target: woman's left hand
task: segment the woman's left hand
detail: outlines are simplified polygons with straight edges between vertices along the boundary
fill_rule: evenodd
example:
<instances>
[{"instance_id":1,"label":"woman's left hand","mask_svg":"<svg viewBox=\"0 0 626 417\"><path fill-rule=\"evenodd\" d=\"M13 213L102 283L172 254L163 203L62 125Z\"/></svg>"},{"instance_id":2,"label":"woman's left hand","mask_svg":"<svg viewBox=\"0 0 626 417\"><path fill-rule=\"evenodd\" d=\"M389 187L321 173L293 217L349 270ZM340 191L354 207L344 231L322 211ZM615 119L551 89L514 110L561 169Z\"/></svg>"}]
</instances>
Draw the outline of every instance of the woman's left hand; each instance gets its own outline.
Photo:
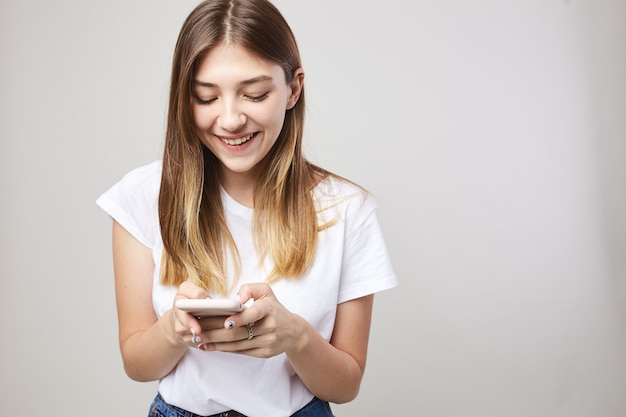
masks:
<instances>
[{"instance_id":1,"label":"woman's left hand","mask_svg":"<svg viewBox=\"0 0 626 417\"><path fill-rule=\"evenodd\" d=\"M243 304L253 298L255 302L241 313L226 318L224 328L204 331L205 341L203 350L239 353L257 357L269 358L298 348L297 343L302 340L301 336L308 323L301 317L289 311L278 301L269 285L265 283L245 284L239 290L238 295Z\"/></svg>"}]
</instances>

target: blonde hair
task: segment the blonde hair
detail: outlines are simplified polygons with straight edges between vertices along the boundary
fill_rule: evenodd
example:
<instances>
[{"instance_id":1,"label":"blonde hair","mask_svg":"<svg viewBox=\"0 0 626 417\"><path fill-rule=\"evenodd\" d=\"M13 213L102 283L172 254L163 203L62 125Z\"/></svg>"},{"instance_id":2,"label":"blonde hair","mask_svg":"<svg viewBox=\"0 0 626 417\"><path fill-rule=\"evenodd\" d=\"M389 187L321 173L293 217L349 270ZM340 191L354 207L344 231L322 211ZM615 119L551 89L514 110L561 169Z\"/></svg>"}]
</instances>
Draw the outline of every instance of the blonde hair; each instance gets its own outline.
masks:
<instances>
[{"instance_id":1,"label":"blonde hair","mask_svg":"<svg viewBox=\"0 0 626 417\"><path fill-rule=\"evenodd\" d=\"M229 271L237 280L240 260L236 245L227 227L220 195L219 161L201 142L195 130L191 108L191 88L194 72L199 60L213 48L225 42L235 43L262 58L283 67L287 83L291 82L301 62L297 45L290 28L278 10L267 0L209 0L201 3L193 10L183 25L174 52L159 204L159 217L164 247L161 269L161 283L177 286L189 278L212 293L223 294L229 292L227 276ZM268 283L284 278L298 278L312 266L316 248L318 231L331 223L318 225L318 218L312 195L313 188L331 173L308 162L303 156L302 143L304 116L304 90L296 105L286 112L284 124L275 145L261 163L260 175L254 189L254 208L253 231L260 264L267 257L273 261L273 270L267 274ZM227 259L233 260L234 271L227 270Z\"/></svg>"}]
</instances>

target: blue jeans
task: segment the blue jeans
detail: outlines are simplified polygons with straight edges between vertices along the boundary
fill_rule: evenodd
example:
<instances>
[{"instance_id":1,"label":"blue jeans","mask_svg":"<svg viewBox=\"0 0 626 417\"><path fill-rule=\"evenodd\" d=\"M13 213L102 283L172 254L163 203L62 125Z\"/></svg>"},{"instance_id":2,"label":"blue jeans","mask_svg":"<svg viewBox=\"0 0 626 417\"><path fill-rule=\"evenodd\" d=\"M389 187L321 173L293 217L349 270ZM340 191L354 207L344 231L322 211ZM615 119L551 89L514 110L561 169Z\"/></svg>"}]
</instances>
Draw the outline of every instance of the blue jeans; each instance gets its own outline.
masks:
<instances>
[{"instance_id":1,"label":"blue jeans","mask_svg":"<svg viewBox=\"0 0 626 417\"><path fill-rule=\"evenodd\" d=\"M174 406L168 405L158 393L150 407L150 411L148 417L204 417ZM330 408L329 403L314 397L307 405L292 415L291 417L334 417ZM243 415L234 411L229 411L213 415L207 417L238 417Z\"/></svg>"}]
</instances>

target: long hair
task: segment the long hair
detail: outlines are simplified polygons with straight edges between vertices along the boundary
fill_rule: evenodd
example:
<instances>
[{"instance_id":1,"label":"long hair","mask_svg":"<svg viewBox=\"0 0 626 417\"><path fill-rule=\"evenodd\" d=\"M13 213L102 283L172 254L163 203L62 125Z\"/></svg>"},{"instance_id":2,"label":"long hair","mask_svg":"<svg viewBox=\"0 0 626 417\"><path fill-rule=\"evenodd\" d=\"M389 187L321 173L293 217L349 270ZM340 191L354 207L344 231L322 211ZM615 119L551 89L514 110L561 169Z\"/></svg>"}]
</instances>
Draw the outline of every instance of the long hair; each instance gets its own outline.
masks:
<instances>
[{"instance_id":1,"label":"long hair","mask_svg":"<svg viewBox=\"0 0 626 417\"><path fill-rule=\"evenodd\" d=\"M292 82L296 69L301 67L300 55L293 33L279 11L268 0L207 0L198 5L184 22L174 52L159 204L159 217L164 247L161 269L161 283L168 285L178 285L188 278L212 293L224 294L230 290L227 277L229 271L234 278L233 285L238 277L240 258L234 241L227 227L220 195L219 162L199 139L192 116L191 93L192 80L199 60L214 48L224 43L237 44L260 58L279 65L283 69L287 83ZM308 162L303 156L302 143L305 103L303 90L294 107L286 111L284 124L275 144L263 161L254 191L254 207L253 230L260 266L267 257L272 261L273 268L267 275L268 282L301 276L312 264L316 247L318 230L329 225L319 225L311 191L316 184L330 173Z\"/></svg>"}]
</instances>

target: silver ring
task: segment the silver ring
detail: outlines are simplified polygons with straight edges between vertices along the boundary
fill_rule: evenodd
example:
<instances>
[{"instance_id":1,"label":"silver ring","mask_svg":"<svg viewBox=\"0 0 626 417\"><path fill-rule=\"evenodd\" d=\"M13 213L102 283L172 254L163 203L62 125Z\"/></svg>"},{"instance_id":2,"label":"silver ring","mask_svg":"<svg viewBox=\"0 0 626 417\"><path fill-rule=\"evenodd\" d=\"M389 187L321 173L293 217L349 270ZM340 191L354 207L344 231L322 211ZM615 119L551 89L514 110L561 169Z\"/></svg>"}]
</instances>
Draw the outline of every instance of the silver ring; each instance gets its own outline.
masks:
<instances>
[{"instance_id":1,"label":"silver ring","mask_svg":"<svg viewBox=\"0 0 626 417\"><path fill-rule=\"evenodd\" d=\"M248 332L248 337L247 339L249 340L253 339L254 335L253 331L253 327L250 323L246 325Z\"/></svg>"}]
</instances>

